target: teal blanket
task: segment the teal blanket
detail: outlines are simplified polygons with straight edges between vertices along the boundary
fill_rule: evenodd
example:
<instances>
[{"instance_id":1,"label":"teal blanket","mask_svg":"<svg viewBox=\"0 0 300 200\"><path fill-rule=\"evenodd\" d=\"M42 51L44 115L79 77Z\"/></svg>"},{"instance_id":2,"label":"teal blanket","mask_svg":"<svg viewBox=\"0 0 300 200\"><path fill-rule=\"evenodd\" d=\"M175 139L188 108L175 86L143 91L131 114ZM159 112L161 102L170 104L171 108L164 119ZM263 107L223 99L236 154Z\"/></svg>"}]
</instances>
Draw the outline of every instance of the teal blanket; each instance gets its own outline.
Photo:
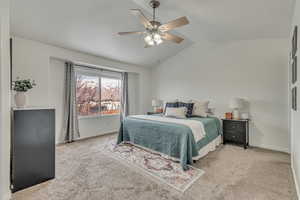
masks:
<instances>
[{"instance_id":1,"label":"teal blanket","mask_svg":"<svg viewBox=\"0 0 300 200\"><path fill-rule=\"evenodd\" d=\"M130 116L125 118L121 124L119 132L118 139L117 143L119 144L124 141L131 142L138 145L163 153L172 157L179 158L183 169L187 170L189 164L193 164L193 157L198 155L198 151L211 141L217 137L220 133L220 123L218 119L213 117L206 118L194 117L187 119L196 120L203 123L206 134L204 138L197 142L195 140L191 129L187 126L180 124L142 119L131 117Z\"/></svg>"}]
</instances>

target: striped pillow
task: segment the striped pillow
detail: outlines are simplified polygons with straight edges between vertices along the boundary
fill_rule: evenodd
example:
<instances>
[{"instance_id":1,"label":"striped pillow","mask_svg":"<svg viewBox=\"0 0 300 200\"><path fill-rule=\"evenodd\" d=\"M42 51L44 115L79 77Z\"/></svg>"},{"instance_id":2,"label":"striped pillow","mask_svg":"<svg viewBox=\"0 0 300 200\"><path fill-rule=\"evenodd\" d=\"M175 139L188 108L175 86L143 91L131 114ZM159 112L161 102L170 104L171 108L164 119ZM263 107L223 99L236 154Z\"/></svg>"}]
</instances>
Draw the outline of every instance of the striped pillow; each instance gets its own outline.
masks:
<instances>
[{"instance_id":1,"label":"striped pillow","mask_svg":"<svg viewBox=\"0 0 300 200\"><path fill-rule=\"evenodd\" d=\"M166 109L165 116L170 117L182 118L186 118L186 111L187 111L186 107L176 107L178 108L172 107L167 107Z\"/></svg>"}]
</instances>

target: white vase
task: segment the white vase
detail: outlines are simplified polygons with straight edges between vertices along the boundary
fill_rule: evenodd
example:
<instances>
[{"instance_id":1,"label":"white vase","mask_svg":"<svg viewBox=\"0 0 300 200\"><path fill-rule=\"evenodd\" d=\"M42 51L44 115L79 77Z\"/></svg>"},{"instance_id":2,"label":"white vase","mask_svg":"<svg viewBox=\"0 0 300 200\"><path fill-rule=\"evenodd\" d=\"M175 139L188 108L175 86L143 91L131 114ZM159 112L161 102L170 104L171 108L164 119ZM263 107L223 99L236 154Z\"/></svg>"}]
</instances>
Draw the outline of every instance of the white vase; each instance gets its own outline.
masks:
<instances>
[{"instance_id":1,"label":"white vase","mask_svg":"<svg viewBox=\"0 0 300 200\"><path fill-rule=\"evenodd\" d=\"M25 107L26 103L26 97L27 99L25 92L16 92L14 99L15 97L15 103L17 107Z\"/></svg>"}]
</instances>

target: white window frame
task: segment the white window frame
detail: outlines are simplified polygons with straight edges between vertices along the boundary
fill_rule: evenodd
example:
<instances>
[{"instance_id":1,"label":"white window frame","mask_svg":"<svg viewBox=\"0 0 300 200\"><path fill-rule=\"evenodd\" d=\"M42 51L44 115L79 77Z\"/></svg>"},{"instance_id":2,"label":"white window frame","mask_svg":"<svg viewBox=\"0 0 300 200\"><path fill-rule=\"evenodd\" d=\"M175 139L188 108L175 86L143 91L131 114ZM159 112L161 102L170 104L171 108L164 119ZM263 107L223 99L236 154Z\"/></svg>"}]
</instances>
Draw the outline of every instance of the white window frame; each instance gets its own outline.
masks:
<instances>
[{"instance_id":1,"label":"white window frame","mask_svg":"<svg viewBox=\"0 0 300 200\"><path fill-rule=\"evenodd\" d=\"M77 83L77 76L80 75L89 76L98 77L99 96L100 102L100 107L99 109L101 113L101 77L102 78L107 78L119 80L121 81L121 76L113 75L109 75L101 73L101 71L95 70L89 70L81 69L77 69L75 73L76 77L76 85ZM105 117L120 116L120 113L116 114L100 114L102 113L99 114L83 116L78 114L78 119L83 119L100 118ZM121 84L122 86L122 83Z\"/></svg>"}]
</instances>

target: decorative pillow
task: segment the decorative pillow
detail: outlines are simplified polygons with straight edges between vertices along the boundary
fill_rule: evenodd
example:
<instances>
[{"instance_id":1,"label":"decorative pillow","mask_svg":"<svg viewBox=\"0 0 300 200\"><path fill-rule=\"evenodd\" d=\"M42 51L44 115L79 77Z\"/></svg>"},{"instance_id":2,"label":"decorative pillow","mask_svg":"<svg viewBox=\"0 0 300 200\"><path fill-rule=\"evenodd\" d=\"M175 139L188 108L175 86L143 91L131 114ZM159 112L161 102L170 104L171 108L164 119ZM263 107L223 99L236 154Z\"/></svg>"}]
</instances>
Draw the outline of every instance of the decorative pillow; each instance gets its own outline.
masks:
<instances>
[{"instance_id":1,"label":"decorative pillow","mask_svg":"<svg viewBox=\"0 0 300 200\"><path fill-rule=\"evenodd\" d=\"M165 116L170 117L182 118L186 118L186 116L187 108L185 107L176 107L178 108L170 107L166 107Z\"/></svg>"},{"instance_id":2,"label":"decorative pillow","mask_svg":"<svg viewBox=\"0 0 300 200\"><path fill-rule=\"evenodd\" d=\"M175 102L167 102L165 105L164 113L165 113L167 108L170 107L174 108L178 107L178 102L177 101Z\"/></svg>"},{"instance_id":3,"label":"decorative pillow","mask_svg":"<svg viewBox=\"0 0 300 200\"><path fill-rule=\"evenodd\" d=\"M196 116L207 117L208 115L208 107L209 101L194 101L194 103L192 115Z\"/></svg>"},{"instance_id":4,"label":"decorative pillow","mask_svg":"<svg viewBox=\"0 0 300 200\"><path fill-rule=\"evenodd\" d=\"M167 103L177 103L178 101L178 99L172 99L170 100L163 100L163 105L162 103L163 107L164 108L165 108Z\"/></svg>"},{"instance_id":5,"label":"decorative pillow","mask_svg":"<svg viewBox=\"0 0 300 200\"><path fill-rule=\"evenodd\" d=\"M190 103L178 102L178 107L186 107L187 109L187 111L186 116L189 117L193 115L193 111L194 103Z\"/></svg>"}]
</instances>

